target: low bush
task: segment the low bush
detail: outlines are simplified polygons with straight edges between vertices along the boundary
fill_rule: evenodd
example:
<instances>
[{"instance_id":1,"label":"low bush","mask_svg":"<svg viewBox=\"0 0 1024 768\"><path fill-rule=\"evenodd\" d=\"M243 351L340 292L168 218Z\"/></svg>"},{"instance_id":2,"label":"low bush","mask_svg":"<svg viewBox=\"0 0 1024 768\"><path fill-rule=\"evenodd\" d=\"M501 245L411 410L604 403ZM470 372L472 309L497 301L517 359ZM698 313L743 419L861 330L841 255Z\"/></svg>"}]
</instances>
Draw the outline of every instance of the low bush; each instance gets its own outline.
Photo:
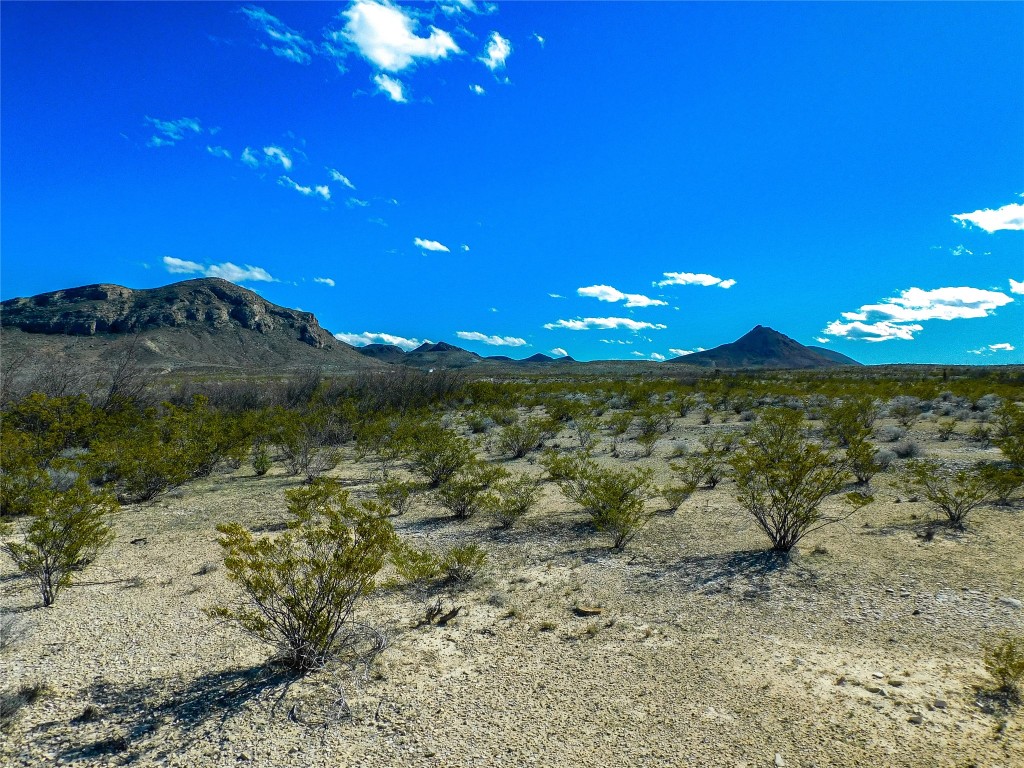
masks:
<instances>
[{"instance_id":1,"label":"low bush","mask_svg":"<svg viewBox=\"0 0 1024 768\"><path fill-rule=\"evenodd\" d=\"M473 451L469 442L435 421L427 421L414 426L405 444L405 449L414 469L425 477L429 488L437 488L451 478L473 459Z\"/></svg>"},{"instance_id":2,"label":"low bush","mask_svg":"<svg viewBox=\"0 0 1024 768\"><path fill-rule=\"evenodd\" d=\"M532 510L538 501L540 492L537 483L533 478L526 476L515 478L505 479L496 483L482 501L483 510L494 516L499 526L504 529L510 528L520 519Z\"/></svg>"},{"instance_id":3,"label":"low bush","mask_svg":"<svg viewBox=\"0 0 1024 768\"><path fill-rule=\"evenodd\" d=\"M999 641L985 646L983 650L983 665L995 684L995 691L1005 696L1011 703L1020 703L1024 697L1024 647L1024 638L1005 637Z\"/></svg>"},{"instance_id":4,"label":"low bush","mask_svg":"<svg viewBox=\"0 0 1024 768\"><path fill-rule=\"evenodd\" d=\"M1011 465L992 462L987 462L980 465L979 469L982 481L989 490L994 503L999 506L1009 506L1013 496L1024 487L1024 469Z\"/></svg>"},{"instance_id":5,"label":"low bush","mask_svg":"<svg viewBox=\"0 0 1024 768\"><path fill-rule=\"evenodd\" d=\"M402 481L392 476L378 483L375 492L380 502L385 505L389 513L395 516L401 516L410 508L416 492L420 490L420 484L409 481Z\"/></svg>"},{"instance_id":6,"label":"low bush","mask_svg":"<svg viewBox=\"0 0 1024 768\"><path fill-rule=\"evenodd\" d=\"M494 483L508 475L507 471L500 467L474 460L461 467L454 475L444 481L434 492L434 498L456 518L464 519L472 516L482 509L487 501L486 493Z\"/></svg>"},{"instance_id":7,"label":"low bush","mask_svg":"<svg viewBox=\"0 0 1024 768\"><path fill-rule=\"evenodd\" d=\"M911 440L901 440L893 444L891 451L899 458L906 459L919 457L921 453L920 446L915 442Z\"/></svg>"},{"instance_id":8,"label":"low bush","mask_svg":"<svg viewBox=\"0 0 1024 768\"><path fill-rule=\"evenodd\" d=\"M908 463L904 470L902 484L907 495L917 495L926 500L932 508L943 516L946 524L953 528L964 530L969 513L992 497L992 490L986 483L980 467L965 469L951 469L932 461L916 460Z\"/></svg>"},{"instance_id":9,"label":"low bush","mask_svg":"<svg viewBox=\"0 0 1024 768\"><path fill-rule=\"evenodd\" d=\"M497 439L497 448L503 453L509 455L514 459L522 458L532 451L536 450L541 444L544 437L544 427L540 420L534 419L528 419L521 422L515 422L504 427Z\"/></svg>"},{"instance_id":10,"label":"low bush","mask_svg":"<svg viewBox=\"0 0 1024 768\"><path fill-rule=\"evenodd\" d=\"M1024 407L1005 399L994 411L994 434L992 438L993 443L1000 449L1008 461L1016 467L1024 469Z\"/></svg>"}]
</instances>

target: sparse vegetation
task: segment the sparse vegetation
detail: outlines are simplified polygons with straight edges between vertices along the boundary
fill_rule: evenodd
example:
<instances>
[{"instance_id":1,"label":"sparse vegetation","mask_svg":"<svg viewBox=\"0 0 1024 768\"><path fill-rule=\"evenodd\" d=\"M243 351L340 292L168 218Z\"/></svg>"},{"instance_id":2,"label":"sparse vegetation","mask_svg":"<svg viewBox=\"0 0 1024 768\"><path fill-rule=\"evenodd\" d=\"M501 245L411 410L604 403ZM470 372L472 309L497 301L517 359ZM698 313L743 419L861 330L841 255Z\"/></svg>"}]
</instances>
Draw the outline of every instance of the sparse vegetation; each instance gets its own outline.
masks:
<instances>
[{"instance_id":1,"label":"sparse vegetation","mask_svg":"<svg viewBox=\"0 0 1024 768\"><path fill-rule=\"evenodd\" d=\"M995 692L1004 695L1011 703L1020 704L1024 695L1024 638L1007 636L984 647L983 661L986 671L994 682Z\"/></svg>"},{"instance_id":2,"label":"sparse vegetation","mask_svg":"<svg viewBox=\"0 0 1024 768\"><path fill-rule=\"evenodd\" d=\"M903 482L906 493L919 495L929 503L932 508L944 517L944 522L950 527L961 530L965 528L969 514L990 498L992 493L979 467L951 470L933 461L919 460L907 463L904 473Z\"/></svg>"}]
</instances>

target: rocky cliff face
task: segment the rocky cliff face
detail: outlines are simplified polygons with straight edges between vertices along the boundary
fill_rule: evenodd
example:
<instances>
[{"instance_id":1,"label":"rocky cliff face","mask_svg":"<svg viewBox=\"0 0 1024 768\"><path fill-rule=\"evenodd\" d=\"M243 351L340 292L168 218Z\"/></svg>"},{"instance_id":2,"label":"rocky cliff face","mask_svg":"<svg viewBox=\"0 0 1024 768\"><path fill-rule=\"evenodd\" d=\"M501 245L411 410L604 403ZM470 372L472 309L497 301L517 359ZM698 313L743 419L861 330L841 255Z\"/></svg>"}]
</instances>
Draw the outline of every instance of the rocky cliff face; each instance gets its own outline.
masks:
<instances>
[{"instance_id":1,"label":"rocky cliff face","mask_svg":"<svg viewBox=\"0 0 1024 768\"><path fill-rule=\"evenodd\" d=\"M100 284L51 292L28 298L11 299L0 303L0 322L4 327L17 328L28 333L92 336L100 334L128 334L172 328L217 332L239 328L265 335L287 336L317 349L343 346L321 327L313 315L272 304L251 291L219 278L204 278L181 282L155 289L135 290L111 284Z\"/></svg>"}]
</instances>

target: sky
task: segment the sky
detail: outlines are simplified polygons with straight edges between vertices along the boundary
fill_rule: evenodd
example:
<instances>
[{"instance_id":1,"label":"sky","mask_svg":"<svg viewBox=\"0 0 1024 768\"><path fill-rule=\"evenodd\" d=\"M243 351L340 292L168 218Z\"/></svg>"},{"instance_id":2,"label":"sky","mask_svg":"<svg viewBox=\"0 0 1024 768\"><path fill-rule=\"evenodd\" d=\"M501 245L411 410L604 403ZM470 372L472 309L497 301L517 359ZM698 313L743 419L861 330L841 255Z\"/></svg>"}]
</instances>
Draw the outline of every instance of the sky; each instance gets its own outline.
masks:
<instances>
[{"instance_id":1,"label":"sky","mask_svg":"<svg viewBox=\"0 0 1024 768\"><path fill-rule=\"evenodd\" d=\"M570 354L577 359L667 359L734 340L759 324L869 363L1024 364L1024 3L484 3L465 0L410 4L357 0L343 3L0 3L0 296L4 299L99 282L146 288L207 275L233 280L277 304L314 312L323 326L350 344L395 343L409 350L426 340L446 341L485 355Z\"/></svg>"}]
</instances>

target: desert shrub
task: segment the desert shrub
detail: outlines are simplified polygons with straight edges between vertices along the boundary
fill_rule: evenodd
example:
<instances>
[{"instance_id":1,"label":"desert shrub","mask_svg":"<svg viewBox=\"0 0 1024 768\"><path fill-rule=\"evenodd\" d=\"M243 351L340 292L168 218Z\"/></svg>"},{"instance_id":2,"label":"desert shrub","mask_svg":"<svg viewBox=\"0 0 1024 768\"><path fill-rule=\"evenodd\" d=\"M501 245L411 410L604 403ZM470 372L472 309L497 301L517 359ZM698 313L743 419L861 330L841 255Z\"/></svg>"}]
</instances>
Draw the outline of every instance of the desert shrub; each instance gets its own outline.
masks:
<instances>
[{"instance_id":1,"label":"desert shrub","mask_svg":"<svg viewBox=\"0 0 1024 768\"><path fill-rule=\"evenodd\" d=\"M449 583L456 584L466 584L473 580L479 573L486 561L486 552L479 545L471 543L452 547L444 555L442 559L442 568Z\"/></svg>"},{"instance_id":2,"label":"desert shrub","mask_svg":"<svg viewBox=\"0 0 1024 768\"><path fill-rule=\"evenodd\" d=\"M806 534L848 517L856 506L839 515L827 516L819 508L827 497L839 491L848 475L846 465L831 450L810 441L804 436L801 414L785 409L766 409L739 449L731 456L730 463L738 489L738 500L753 516L761 529L769 537L774 551L789 552Z\"/></svg>"},{"instance_id":3,"label":"desert shrub","mask_svg":"<svg viewBox=\"0 0 1024 768\"><path fill-rule=\"evenodd\" d=\"M941 441L947 441L952 437L955 432L956 426L956 420L949 418L942 418L937 423L937 438Z\"/></svg>"},{"instance_id":4,"label":"desert shrub","mask_svg":"<svg viewBox=\"0 0 1024 768\"><path fill-rule=\"evenodd\" d=\"M339 437L339 422L334 410L322 405L314 405L304 411L277 410L274 417L273 439L281 452L290 475L304 475L306 482L311 482L338 465L341 457L337 445Z\"/></svg>"},{"instance_id":5,"label":"desert shrub","mask_svg":"<svg viewBox=\"0 0 1024 768\"><path fill-rule=\"evenodd\" d=\"M652 456L654 449L660 437L659 433L655 431L642 432L636 437L636 441L641 447L641 455L645 457Z\"/></svg>"},{"instance_id":6,"label":"desert shrub","mask_svg":"<svg viewBox=\"0 0 1024 768\"><path fill-rule=\"evenodd\" d=\"M1001 403L994 411L994 433L991 440L1002 452L1009 462L1019 468L1024 469L1024 408L1007 400Z\"/></svg>"},{"instance_id":7,"label":"desert shrub","mask_svg":"<svg viewBox=\"0 0 1024 768\"><path fill-rule=\"evenodd\" d=\"M213 608L212 615L236 622L242 629L279 650L281 660L292 670L302 673L322 666L331 656L355 650L362 635L353 618L357 603L374 588L375 578L396 546L396 536L390 523L384 516L349 501L348 493L332 480L316 479L307 487L288 491L288 509L292 518L285 532L273 537L257 537L237 523L218 525L228 578L242 588L242 600L237 606Z\"/></svg>"},{"instance_id":8,"label":"desert shrub","mask_svg":"<svg viewBox=\"0 0 1024 768\"><path fill-rule=\"evenodd\" d=\"M593 447L595 443L595 435L599 428L600 424L598 419L588 414L584 414L574 417L569 423L570 428L577 439L580 447L583 451L590 451Z\"/></svg>"},{"instance_id":9,"label":"desert shrub","mask_svg":"<svg viewBox=\"0 0 1024 768\"><path fill-rule=\"evenodd\" d=\"M668 509L674 512L691 496L696 489L696 485L688 482L682 482L678 483L674 483L661 487L658 492L665 500L668 505Z\"/></svg>"},{"instance_id":10,"label":"desert shrub","mask_svg":"<svg viewBox=\"0 0 1024 768\"><path fill-rule=\"evenodd\" d=\"M697 404L696 398L692 395L688 394L677 393L673 399L673 403L675 410L679 417L685 417Z\"/></svg>"},{"instance_id":11,"label":"desert shrub","mask_svg":"<svg viewBox=\"0 0 1024 768\"><path fill-rule=\"evenodd\" d=\"M889 469L893 462L897 458L894 452L888 449L878 449L874 454L874 462L878 468L877 472L883 472Z\"/></svg>"},{"instance_id":12,"label":"desert shrub","mask_svg":"<svg viewBox=\"0 0 1024 768\"><path fill-rule=\"evenodd\" d=\"M261 442L254 445L251 462L254 471L257 476L263 476L267 474L272 464L270 453L266 445Z\"/></svg>"},{"instance_id":13,"label":"desert shrub","mask_svg":"<svg viewBox=\"0 0 1024 768\"><path fill-rule=\"evenodd\" d=\"M0 691L0 733L8 731L14 723L23 709L34 704L42 698L50 694L50 689L45 683L25 683L12 690Z\"/></svg>"},{"instance_id":14,"label":"desert shrub","mask_svg":"<svg viewBox=\"0 0 1024 768\"><path fill-rule=\"evenodd\" d=\"M893 425L883 425L877 429L875 433L878 440L882 442L893 443L903 438L906 434L906 430L901 427Z\"/></svg>"},{"instance_id":15,"label":"desert shrub","mask_svg":"<svg viewBox=\"0 0 1024 768\"><path fill-rule=\"evenodd\" d=\"M71 583L74 569L84 562L91 562L111 540L111 532L105 521L106 516L117 509L117 504L107 492L94 492L83 478L79 478L71 488L62 492L48 492L38 496L23 541L11 541L4 544L2 549L11 557L18 569L34 580L38 586L43 606L50 606L61 590Z\"/></svg>"},{"instance_id":16,"label":"desert shrub","mask_svg":"<svg viewBox=\"0 0 1024 768\"><path fill-rule=\"evenodd\" d=\"M539 419L527 419L521 422L514 422L504 427L497 439L497 447L502 453L510 455L514 459L522 458L540 446L544 437L544 428Z\"/></svg>"},{"instance_id":17,"label":"desert shrub","mask_svg":"<svg viewBox=\"0 0 1024 768\"><path fill-rule=\"evenodd\" d=\"M485 433L491 429L494 425L493 421L484 411L476 410L466 412L465 417L466 425L472 434L480 434Z\"/></svg>"},{"instance_id":18,"label":"desert shrub","mask_svg":"<svg viewBox=\"0 0 1024 768\"><path fill-rule=\"evenodd\" d=\"M616 457L618 456L618 448L621 439L629 429L635 417L632 411L617 411L606 416L604 421L608 428L611 435L611 454Z\"/></svg>"},{"instance_id":19,"label":"desert shrub","mask_svg":"<svg viewBox=\"0 0 1024 768\"><path fill-rule=\"evenodd\" d=\"M552 449L543 452L540 463L547 472L550 480L556 483L565 496L576 503L582 503L586 475L593 463L589 456L581 453L571 454L560 454Z\"/></svg>"},{"instance_id":20,"label":"desert shrub","mask_svg":"<svg viewBox=\"0 0 1024 768\"><path fill-rule=\"evenodd\" d=\"M987 448L991 446L992 442L992 431L990 427L982 423L977 423L968 432L968 437L972 442L976 442L983 448Z\"/></svg>"},{"instance_id":21,"label":"desert shrub","mask_svg":"<svg viewBox=\"0 0 1024 768\"><path fill-rule=\"evenodd\" d=\"M893 444L891 451L899 458L906 459L919 457L921 453L920 447L915 441L909 440L901 440Z\"/></svg>"},{"instance_id":22,"label":"desert shrub","mask_svg":"<svg viewBox=\"0 0 1024 768\"><path fill-rule=\"evenodd\" d=\"M1008 506L1014 494L1021 490L1024 485L1024 470L1015 466L991 462L984 462L979 467L982 481L989 490L994 503L1000 506Z\"/></svg>"},{"instance_id":23,"label":"desert shrub","mask_svg":"<svg viewBox=\"0 0 1024 768\"><path fill-rule=\"evenodd\" d=\"M904 428L909 428L917 419L921 412L921 403L918 398L910 396L897 396L892 399L889 404L887 410L889 416L895 420Z\"/></svg>"},{"instance_id":24,"label":"desert shrub","mask_svg":"<svg viewBox=\"0 0 1024 768\"><path fill-rule=\"evenodd\" d=\"M470 443L436 421L426 421L412 427L405 448L414 469L424 475L430 488L438 488L473 459L473 452Z\"/></svg>"},{"instance_id":25,"label":"desert shrub","mask_svg":"<svg viewBox=\"0 0 1024 768\"><path fill-rule=\"evenodd\" d=\"M647 512L645 502L654 494L650 483L654 472L648 468L617 469L600 467L592 461L584 460L571 467L556 481L565 496L582 506L590 515L596 529L611 536L614 549L622 549L648 523L654 512Z\"/></svg>"},{"instance_id":26,"label":"desert shrub","mask_svg":"<svg viewBox=\"0 0 1024 768\"><path fill-rule=\"evenodd\" d=\"M876 457L877 455L875 447L863 436L857 436L848 442L846 452L846 461L850 470L861 484L868 485L873 476L882 469Z\"/></svg>"},{"instance_id":27,"label":"desert shrub","mask_svg":"<svg viewBox=\"0 0 1024 768\"><path fill-rule=\"evenodd\" d=\"M398 480L397 478L390 477L378 483L375 492L380 502L386 506L390 514L397 516L401 516L410 508L416 492L420 489L420 485L414 482Z\"/></svg>"},{"instance_id":28,"label":"desert shrub","mask_svg":"<svg viewBox=\"0 0 1024 768\"><path fill-rule=\"evenodd\" d=\"M495 483L492 489L482 500L482 507L485 512L494 516L499 526L505 529L511 528L515 522L524 516L534 508L539 498L539 487L533 478L524 475L519 477L501 480Z\"/></svg>"},{"instance_id":29,"label":"desert shrub","mask_svg":"<svg viewBox=\"0 0 1024 768\"><path fill-rule=\"evenodd\" d=\"M465 464L454 474L445 480L434 492L434 496L440 505L451 512L454 517L464 519L473 515L484 507L486 500L486 493L493 484L509 474L503 468L475 460Z\"/></svg>"},{"instance_id":30,"label":"desert shrub","mask_svg":"<svg viewBox=\"0 0 1024 768\"><path fill-rule=\"evenodd\" d=\"M902 484L908 495L918 495L927 501L935 511L939 512L950 527L961 529L966 527L967 518L972 511L990 498L993 492L986 483L979 467L964 469L950 469L934 461L914 460L905 466Z\"/></svg>"},{"instance_id":31,"label":"desert shrub","mask_svg":"<svg viewBox=\"0 0 1024 768\"><path fill-rule=\"evenodd\" d=\"M1003 694L1012 702L1019 703L1022 699L1024 683L1024 638L1006 637L999 641L985 646L983 650L983 663L986 671L994 681L996 692Z\"/></svg>"},{"instance_id":32,"label":"desert shrub","mask_svg":"<svg viewBox=\"0 0 1024 768\"><path fill-rule=\"evenodd\" d=\"M412 423L409 419L396 416L386 416L382 417L367 418L359 422L355 429L356 452L359 461L371 456L376 459L380 475L387 477L392 467L408 452L407 442L413 429Z\"/></svg>"},{"instance_id":33,"label":"desert shrub","mask_svg":"<svg viewBox=\"0 0 1024 768\"><path fill-rule=\"evenodd\" d=\"M876 406L870 397L854 396L829 404L822 409L824 437L840 448L848 448L852 443L865 441L871 433L876 416Z\"/></svg>"}]
</instances>

